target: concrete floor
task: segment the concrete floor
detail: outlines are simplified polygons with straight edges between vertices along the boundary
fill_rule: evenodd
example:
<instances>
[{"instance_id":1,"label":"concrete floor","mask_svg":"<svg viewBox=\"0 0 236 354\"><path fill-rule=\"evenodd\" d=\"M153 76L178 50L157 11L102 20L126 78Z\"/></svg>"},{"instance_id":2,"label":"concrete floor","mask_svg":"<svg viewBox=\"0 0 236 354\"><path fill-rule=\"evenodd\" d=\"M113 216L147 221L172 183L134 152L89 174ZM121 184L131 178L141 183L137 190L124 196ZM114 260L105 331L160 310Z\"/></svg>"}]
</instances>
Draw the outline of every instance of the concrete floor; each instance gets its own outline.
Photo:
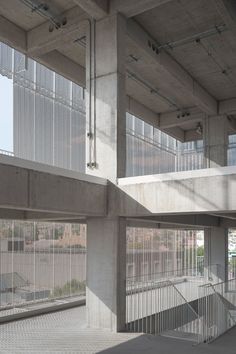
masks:
<instances>
[{"instance_id":1,"label":"concrete floor","mask_svg":"<svg viewBox=\"0 0 236 354\"><path fill-rule=\"evenodd\" d=\"M176 340L159 336L157 337L146 335L122 333L116 334L104 331L92 330L87 329L85 323L85 306L72 309L40 316L6 324L0 326L0 353L16 353L20 354L29 353L61 353L70 354L74 353L83 354L93 353L116 354L120 353L125 354L141 353L150 354L175 354L179 353L184 354L236 354L236 327L221 337L216 341L209 345L202 345L194 346L189 342L180 340Z\"/></svg>"}]
</instances>

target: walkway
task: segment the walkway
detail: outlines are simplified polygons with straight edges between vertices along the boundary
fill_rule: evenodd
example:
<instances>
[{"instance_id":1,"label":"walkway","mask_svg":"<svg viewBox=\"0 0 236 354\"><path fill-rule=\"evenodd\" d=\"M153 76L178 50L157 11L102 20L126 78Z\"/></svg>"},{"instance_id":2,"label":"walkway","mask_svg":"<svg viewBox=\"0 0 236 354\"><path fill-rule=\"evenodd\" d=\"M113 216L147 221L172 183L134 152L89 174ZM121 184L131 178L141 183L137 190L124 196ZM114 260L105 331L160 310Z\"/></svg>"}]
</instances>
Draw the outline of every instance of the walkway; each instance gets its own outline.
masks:
<instances>
[{"instance_id":1,"label":"walkway","mask_svg":"<svg viewBox=\"0 0 236 354\"><path fill-rule=\"evenodd\" d=\"M158 336L154 337L149 335L121 333L117 334L104 331L86 329L85 320L85 306L72 309L40 316L6 324L0 326L0 353L16 353L18 354L33 353L43 354L41 353L86 354L96 353L105 354L134 354L138 353L151 354L190 354L236 354L236 327L213 343L209 345L192 346L190 342L181 341Z\"/></svg>"}]
</instances>

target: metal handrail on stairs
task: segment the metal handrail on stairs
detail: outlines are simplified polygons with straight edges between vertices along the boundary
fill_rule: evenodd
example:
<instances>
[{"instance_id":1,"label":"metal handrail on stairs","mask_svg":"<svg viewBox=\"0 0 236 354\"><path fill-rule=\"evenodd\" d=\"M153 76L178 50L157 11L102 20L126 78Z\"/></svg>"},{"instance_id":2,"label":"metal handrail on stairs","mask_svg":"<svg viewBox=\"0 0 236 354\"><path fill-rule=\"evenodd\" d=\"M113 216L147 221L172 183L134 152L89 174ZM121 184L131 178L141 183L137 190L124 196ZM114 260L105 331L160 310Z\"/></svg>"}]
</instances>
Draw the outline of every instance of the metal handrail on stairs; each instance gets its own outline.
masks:
<instances>
[{"instance_id":1,"label":"metal handrail on stairs","mask_svg":"<svg viewBox=\"0 0 236 354\"><path fill-rule=\"evenodd\" d=\"M159 281L144 281L136 283L131 281L129 285L128 284L129 292L126 298L126 327L128 332L139 332L152 334L171 333L170 331L176 331L173 333L191 333L197 336L199 331L199 318L197 312L192 307L177 287L173 284L171 280ZM139 291L140 287L146 291Z\"/></svg>"},{"instance_id":2,"label":"metal handrail on stairs","mask_svg":"<svg viewBox=\"0 0 236 354\"><path fill-rule=\"evenodd\" d=\"M226 305L227 299L223 291L219 292L217 288L228 288L228 282L221 282L217 284L213 284L209 283L199 287L198 302L198 315L203 319L204 326L200 327L199 342L211 343L211 342L231 328L236 325L236 321L233 317ZM233 308L236 304L229 303ZM235 282L235 278L233 281Z\"/></svg>"}]
</instances>

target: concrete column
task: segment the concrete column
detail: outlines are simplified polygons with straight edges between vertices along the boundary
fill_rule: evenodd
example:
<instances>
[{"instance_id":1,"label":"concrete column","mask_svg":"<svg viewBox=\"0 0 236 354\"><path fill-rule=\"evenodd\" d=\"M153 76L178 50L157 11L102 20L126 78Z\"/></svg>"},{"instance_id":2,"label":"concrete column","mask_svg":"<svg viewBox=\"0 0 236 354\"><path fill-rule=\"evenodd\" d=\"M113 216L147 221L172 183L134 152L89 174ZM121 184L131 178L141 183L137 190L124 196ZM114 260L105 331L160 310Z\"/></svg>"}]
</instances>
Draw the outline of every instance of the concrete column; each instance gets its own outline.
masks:
<instances>
[{"instance_id":1,"label":"concrete column","mask_svg":"<svg viewBox=\"0 0 236 354\"><path fill-rule=\"evenodd\" d=\"M227 157L228 135L227 136L228 128L228 121L225 115L219 116L213 116L205 118L203 125L203 132L204 150L205 164L205 168L210 168L222 166L227 166Z\"/></svg>"},{"instance_id":2,"label":"concrete column","mask_svg":"<svg viewBox=\"0 0 236 354\"><path fill-rule=\"evenodd\" d=\"M119 13L90 24L87 39L86 73L87 87L87 106L86 110L87 124L87 173L106 178L115 185L117 177L124 177L126 165L126 97L125 84L126 72L125 68L126 56L126 20ZM106 329L114 331L125 330L125 318L126 290L125 286L126 268L126 226L125 219L117 217L114 211L113 217L101 218L91 218L87 220L87 291L86 295L87 317L87 323L89 327ZM111 214L110 209L107 214Z\"/></svg>"},{"instance_id":3,"label":"concrete column","mask_svg":"<svg viewBox=\"0 0 236 354\"><path fill-rule=\"evenodd\" d=\"M213 168L227 165L228 127L228 121L226 116L222 115L220 116L214 116L208 117L204 120L203 125L204 152L205 162L205 168ZM213 275L213 281L225 281L227 278L227 268L228 240L227 236L228 230L220 227L205 229L205 268L206 275Z\"/></svg>"},{"instance_id":4,"label":"concrete column","mask_svg":"<svg viewBox=\"0 0 236 354\"><path fill-rule=\"evenodd\" d=\"M125 329L125 312L126 294L125 284L126 268L126 224L124 218L116 218L96 219L95 218L88 220L87 227L87 246L88 250L87 259L87 287L86 296L87 318L87 323L89 327L107 329L113 331L120 331Z\"/></svg>"},{"instance_id":5,"label":"concrete column","mask_svg":"<svg viewBox=\"0 0 236 354\"><path fill-rule=\"evenodd\" d=\"M91 24L88 31L87 40L86 74L87 90L87 107L86 111L87 123L87 173L107 178L115 183L117 177L124 177L126 165L126 96L125 85L126 71L125 67L126 57L126 20L122 15L116 14Z\"/></svg>"},{"instance_id":6,"label":"concrete column","mask_svg":"<svg viewBox=\"0 0 236 354\"><path fill-rule=\"evenodd\" d=\"M227 280L227 268L228 260L227 262L228 252L228 230L224 228L218 227L214 227L207 229L205 229L204 234L204 249L205 253L204 255L205 271L205 275L213 275L213 280L218 281L223 281Z\"/></svg>"}]
</instances>

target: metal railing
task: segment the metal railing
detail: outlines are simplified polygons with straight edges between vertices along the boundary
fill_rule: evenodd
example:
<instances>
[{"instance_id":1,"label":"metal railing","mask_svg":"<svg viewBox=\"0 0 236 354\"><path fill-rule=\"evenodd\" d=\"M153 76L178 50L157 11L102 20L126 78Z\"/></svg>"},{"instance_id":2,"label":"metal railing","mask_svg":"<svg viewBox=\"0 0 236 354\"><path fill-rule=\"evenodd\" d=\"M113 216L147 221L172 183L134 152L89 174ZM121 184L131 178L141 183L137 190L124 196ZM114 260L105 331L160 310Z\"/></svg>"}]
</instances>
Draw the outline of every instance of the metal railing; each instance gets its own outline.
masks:
<instances>
[{"instance_id":1,"label":"metal railing","mask_svg":"<svg viewBox=\"0 0 236 354\"><path fill-rule=\"evenodd\" d=\"M169 280L161 281L143 281L142 284L135 282L137 281L127 280L128 284L129 292L126 298L126 327L128 332L139 332L151 334L164 334L168 336L186 337L191 336L196 336L199 332L200 320L196 312L187 301L174 283ZM144 290L146 291L140 291L141 284Z\"/></svg>"},{"instance_id":2,"label":"metal railing","mask_svg":"<svg viewBox=\"0 0 236 354\"><path fill-rule=\"evenodd\" d=\"M0 150L0 154L6 155L9 156L14 156L14 153L13 152L1 149Z\"/></svg>"},{"instance_id":3,"label":"metal railing","mask_svg":"<svg viewBox=\"0 0 236 354\"><path fill-rule=\"evenodd\" d=\"M167 271L161 272L156 272L147 274L143 274L127 277L127 280L138 283L153 281L175 280L180 279L184 280L187 276L188 279L193 278L193 279L197 278L201 278L205 279L205 283L209 281L214 282L219 282L220 266L219 264L215 264L207 267L199 267L199 266L191 268L185 268L175 269Z\"/></svg>"},{"instance_id":4,"label":"metal railing","mask_svg":"<svg viewBox=\"0 0 236 354\"><path fill-rule=\"evenodd\" d=\"M236 279L233 279L226 282L221 282L217 284L206 284L199 287L198 302L198 312L199 318L203 318L202 319L204 326L200 327L199 338L199 342L203 342L208 343L214 340L222 334L231 328L236 325Z\"/></svg>"},{"instance_id":5,"label":"metal railing","mask_svg":"<svg viewBox=\"0 0 236 354\"><path fill-rule=\"evenodd\" d=\"M204 159L203 146L197 146L193 147L189 146L180 146L175 139L169 137L157 129L152 130L149 135L145 135L144 125L142 131L138 131L134 128L127 127L126 131L127 141L127 176L155 174L201 169L204 164Z\"/></svg>"},{"instance_id":6,"label":"metal railing","mask_svg":"<svg viewBox=\"0 0 236 354\"><path fill-rule=\"evenodd\" d=\"M209 335L209 323L208 319L209 305L209 301L212 301L208 294L211 288L218 294L218 285L220 270L219 265L212 265L204 270L200 275L197 268L190 268L174 270L160 273L156 273L131 277L126 279L126 323L127 331L132 332L139 332L153 334L161 334L166 336L185 339L197 342L202 342L213 335ZM219 312L222 313L223 309L222 300L217 298L213 300L219 302ZM226 298L225 293L221 290L222 297ZM229 288L235 288L233 282ZM219 320L223 315L219 314ZM215 285L211 284L218 283Z\"/></svg>"},{"instance_id":7,"label":"metal railing","mask_svg":"<svg viewBox=\"0 0 236 354\"><path fill-rule=\"evenodd\" d=\"M176 172L183 171L200 169L203 168L204 164L204 154L203 147L199 148L186 150L180 151L182 150L177 150L176 155Z\"/></svg>"},{"instance_id":8,"label":"metal railing","mask_svg":"<svg viewBox=\"0 0 236 354\"><path fill-rule=\"evenodd\" d=\"M235 155L236 149L236 143L235 141L230 141L228 145L227 157L228 165L229 166L231 166L236 165L236 159ZM232 138L230 139L232 140Z\"/></svg>"},{"instance_id":9,"label":"metal railing","mask_svg":"<svg viewBox=\"0 0 236 354\"><path fill-rule=\"evenodd\" d=\"M228 279L234 279L236 276L236 258L234 255L232 258L232 256L228 258Z\"/></svg>"}]
</instances>

